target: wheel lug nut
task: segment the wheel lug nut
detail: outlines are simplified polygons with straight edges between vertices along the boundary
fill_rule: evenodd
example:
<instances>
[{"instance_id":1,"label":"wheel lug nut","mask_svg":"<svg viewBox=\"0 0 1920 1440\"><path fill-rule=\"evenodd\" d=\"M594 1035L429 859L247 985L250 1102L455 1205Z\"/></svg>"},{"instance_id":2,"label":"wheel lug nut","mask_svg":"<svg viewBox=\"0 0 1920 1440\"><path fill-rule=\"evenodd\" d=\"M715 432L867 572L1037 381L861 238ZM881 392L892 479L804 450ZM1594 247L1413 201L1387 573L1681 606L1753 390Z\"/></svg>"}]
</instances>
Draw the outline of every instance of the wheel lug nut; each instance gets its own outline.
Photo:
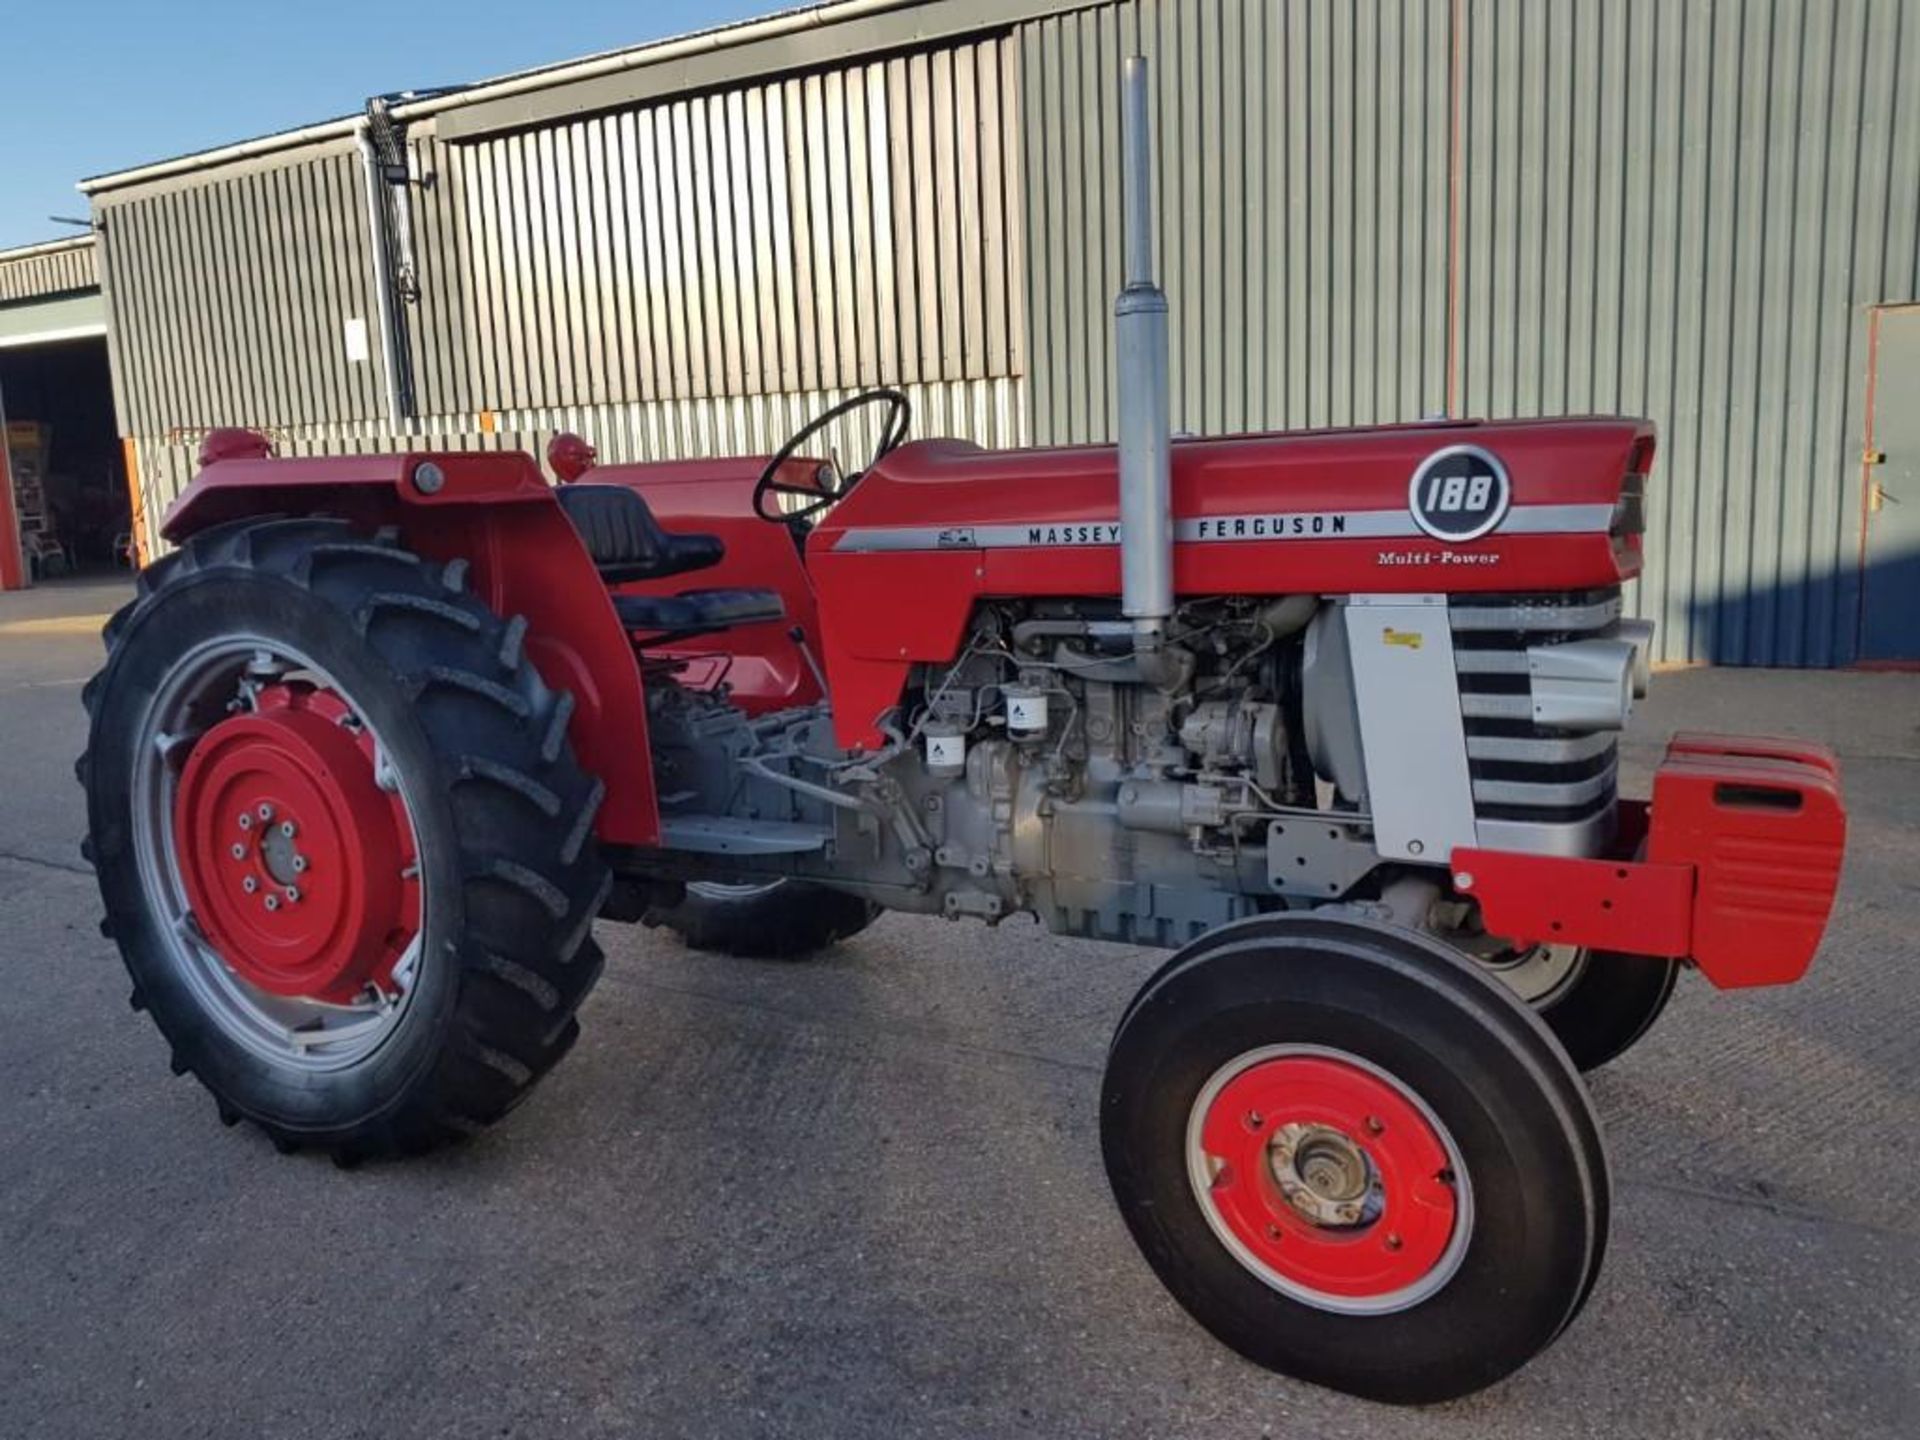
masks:
<instances>
[{"instance_id":1,"label":"wheel lug nut","mask_svg":"<svg viewBox=\"0 0 1920 1440\"><path fill-rule=\"evenodd\" d=\"M269 822L273 816L273 807L267 803L261 803L257 809L257 816L262 823Z\"/></svg>"},{"instance_id":2,"label":"wheel lug nut","mask_svg":"<svg viewBox=\"0 0 1920 1440\"><path fill-rule=\"evenodd\" d=\"M1384 1121L1377 1116L1367 1116L1366 1127L1370 1134L1377 1135L1383 1133L1386 1127Z\"/></svg>"},{"instance_id":3,"label":"wheel lug nut","mask_svg":"<svg viewBox=\"0 0 1920 1440\"><path fill-rule=\"evenodd\" d=\"M238 827L243 831L251 830L253 823L253 818L251 814L243 812L238 816Z\"/></svg>"},{"instance_id":4,"label":"wheel lug nut","mask_svg":"<svg viewBox=\"0 0 1920 1440\"><path fill-rule=\"evenodd\" d=\"M1252 1111L1247 1114L1245 1122L1250 1130L1258 1130L1264 1125L1264 1118L1258 1111Z\"/></svg>"},{"instance_id":5,"label":"wheel lug nut","mask_svg":"<svg viewBox=\"0 0 1920 1440\"><path fill-rule=\"evenodd\" d=\"M233 859L238 860L244 860L246 853L246 848L244 844L236 843L231 848L231 854Z\"/></svg>"},{"instance_id":6,"label":"wheel lug nut","mask_svg":"<svg viewBox=\"0 0 1920 1440\"><path fill-rule=\"evenodd\" d=\"M300 898L300 890L295 886L290 885L285 888L285 898L290 903L297 903Z\"/></svg>"},{"instance_id":7,"label":"wheel lug nut","mask_svg":"<svg viewBox=\"0 0 1920 1440\"><path fill-rule=\"evenodd\" d=\"M1386 1248L1392 1251L1399 1251L1403 1245L1403 1241L1400 1235L1396 1233L1389 1233L1385 1240Z\"/></svg>"},{"instance_id":8,"label":"wheel lug nut","mask_svg":"<svg viewBox=\"0 0 1920 1440\"><path fill-rule=\"evenodd\" d=\"M308 867L308 862L305 856L296 854L292 860L292 868L297 873L304 873Z\"/></svg>"},{"instance_id":9,"label":"wheel lug nut","mask_svg":"<svg viewBox=\"0 0 1920 1440\"><path fill-rule=\"evenodd\" d=\"M249 895L255 893L258 887L258 882L254 876L249 875L243 878L242 883L243 891Z\"/></svg>"},{"instance_id":10,"label":"wheel lug nut","mask_svg":"<svg viewBox=\"0 0 1920 1440\"><path fill-rule=\"evenodd\" d=\"M1269 1223L1266 1228L1266 1233L1269 1239L1277 1242L1281 1240L1283 1233L1280 1227L1276 1224Z\"/></svg>"},{"instance_id":11,"label":"wheel lug nut","mask_svg":"<svg viewBox=\"0 0 1920 1440\"><path fill-rule=\"evenodd\" d=\"M284 837L291 838L296 834L296 827L293 821L288 820L281 822L280 831Z\"/></svg>"},{"instance_id":12,"label":"wheel lug nut","mask_svg":"<svg viewBox=\"0 0 1920 1440\"><path fill-rule=\"evenodd\" d=\"M270 893L264 899L265 908L269 911L277 911L280 904L279 897Z\"/></svg>"}]
</instances>

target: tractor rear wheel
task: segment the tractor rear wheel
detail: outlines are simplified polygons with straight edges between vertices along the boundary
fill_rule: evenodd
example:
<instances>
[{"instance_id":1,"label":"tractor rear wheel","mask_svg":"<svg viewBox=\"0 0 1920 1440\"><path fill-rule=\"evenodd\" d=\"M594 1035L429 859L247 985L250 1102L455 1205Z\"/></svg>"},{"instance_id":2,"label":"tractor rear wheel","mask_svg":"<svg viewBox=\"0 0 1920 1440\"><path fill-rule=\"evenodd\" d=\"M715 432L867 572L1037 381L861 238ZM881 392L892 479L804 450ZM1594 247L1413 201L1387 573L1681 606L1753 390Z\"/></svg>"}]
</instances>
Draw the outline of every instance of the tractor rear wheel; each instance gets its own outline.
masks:
<instances>
[{"instance_id":1,"label":"tractor rear wheel","mask_svg":"<svg viewBox=\"0 0 1920 1440\"><path fill-rule=\"evenodd\" d=\"M1262 917L1222 928L1181 952L1148 982L1114 1036L1103 1089L1102 1142L1108 1173L1124 1218L1161 1281L1204 1327L1255 1363L1337 1389L1396 1404L1440 1402L1491 1385L1552 1342L1579 1311L1597 1274L1607 1232L1610 1184L1597 1127L1578 1077L1536 1019L1501 987L1436 940L1365 920L1305 915Z\"/></svg>"},{"instance_id":2,"label":"tractor rear wheel","mask_svg":"<svg viewBox=\"0 0 1920 1440\"><path fill-rule=\"evenodd\" d=\"M508 623L463 589L464 563L434 564L334 520L245 521L204 533L142 574L137 598L107 626L108 664L84 692L92 725L78 772L88 791L89 844L112 933L133 979L135 1007L147 1009L171 1046L175 1073L192 1072L214 1095L223 1120L252 1119L284 1150L311 1145L344 1161L427 1148L503 1117L570 1048L579 1030L574 1015L603 965L589 928L611 882L591 836L604 787L578 767L566 739L567 707L524 658L524 623Z\"/></svg>"},{"instance_id":3,"label":"tractor rear wheel","mask_svg":"<svg viewBox=\"0 0 1920 1440\"><path fill-rule=\"evenodd\" d=\"M867 928L880 912L877 905L843 892L786 878L751 883L689 882L683 899L671 908L656 912L649 919L676 932L690 948L743 958L789 960L804 959Z\"/></svg>"}]
</instances>

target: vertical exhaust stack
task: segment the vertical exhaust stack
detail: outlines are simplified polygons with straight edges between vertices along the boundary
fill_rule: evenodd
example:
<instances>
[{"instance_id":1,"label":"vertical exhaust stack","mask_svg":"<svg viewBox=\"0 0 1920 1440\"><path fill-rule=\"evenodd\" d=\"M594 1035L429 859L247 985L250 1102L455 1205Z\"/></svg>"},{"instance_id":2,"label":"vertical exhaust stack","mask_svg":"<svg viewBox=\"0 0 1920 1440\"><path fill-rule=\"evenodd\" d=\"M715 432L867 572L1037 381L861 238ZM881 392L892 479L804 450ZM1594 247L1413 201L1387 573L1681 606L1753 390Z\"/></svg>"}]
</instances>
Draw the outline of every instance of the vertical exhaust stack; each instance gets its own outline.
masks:
<instances>
[{"instance_id":1,"label":"vertical exhaust stack","mask_svg":"<svg viewBox=\"0 0 1920 1440\"><path fill-rule=\"evenodd\" d=\"M1121 127L1124 219L1124 281L1114 305L1117 364L1119 507L1122 528L1122 613L1133 622L1135 647L1143 676L1151 683L1168 684L1182 667L1165 650L1165 634L1173 609L1173 544L1170 493L1170 419L1167 299L1153 278L1153 219L1147 61L1137 54L1124 60Z\"/></svg>"}]
</instances>

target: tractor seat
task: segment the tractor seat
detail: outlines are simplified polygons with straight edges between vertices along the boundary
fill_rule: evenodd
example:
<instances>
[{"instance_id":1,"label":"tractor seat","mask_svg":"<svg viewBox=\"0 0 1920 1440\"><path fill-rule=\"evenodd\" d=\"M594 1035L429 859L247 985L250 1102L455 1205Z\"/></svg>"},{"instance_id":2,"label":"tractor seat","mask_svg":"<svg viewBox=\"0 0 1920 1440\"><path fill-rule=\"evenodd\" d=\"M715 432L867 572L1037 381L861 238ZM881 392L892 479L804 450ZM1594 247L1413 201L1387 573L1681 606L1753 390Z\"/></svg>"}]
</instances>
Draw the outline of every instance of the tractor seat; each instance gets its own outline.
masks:
<instances>
[{"instance_id":1,"label":"tractor seat","mask_svg":"<svg viewBox=\"0 0 1920 1440\"><path fill-rule=\"evenodd\" d=\"M716 565L725 557L723 540L710 534L668 532L662 529L640 493L628 487L611 484L571 484L556 488L556 498L583 541L601 577L609 583L658 579Z\"/></svg>"},{"instance_id":2,"label":"tractor seat","mask_svg":"<svg viewBox=\"0 0 1920 1440\"><path fill-rule=\"evenodd\" d=\"M613 598L616 613L625 629L680 637L725 629L734 626L784 619L785 613L782 597L776 591L744 589L697 590L670 596L616 594Z\"/></svg>"}]
</instances>

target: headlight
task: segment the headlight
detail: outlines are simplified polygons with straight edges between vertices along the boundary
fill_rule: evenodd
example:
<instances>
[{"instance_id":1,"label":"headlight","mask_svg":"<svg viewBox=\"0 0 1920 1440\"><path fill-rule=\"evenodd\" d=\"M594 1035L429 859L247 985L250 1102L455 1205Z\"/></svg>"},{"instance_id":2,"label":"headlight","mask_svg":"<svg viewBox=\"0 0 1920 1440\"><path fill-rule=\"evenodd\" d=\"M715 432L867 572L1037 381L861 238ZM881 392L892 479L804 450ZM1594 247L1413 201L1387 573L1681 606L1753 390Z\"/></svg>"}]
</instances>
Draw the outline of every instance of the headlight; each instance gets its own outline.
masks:
<instances>
[{"instance_id":1,"label":"headlight","mask_svg":"<svg viewBox=\"0 0 1920 1440\"><path fill-rule=\"evenodd\" d=\"M1529 648L1527 652L1533 720L1536 725L1584 731L1624 730L1632 709L1636 647L1625 639L1591 639Z\"/></svg>"},{"instance_id":2,"label":"headlight","mask_svg":"<svg viewBox=\"0 0 1920 1440\"><path fill-rule=\"evenodd\" d=\"M1634 658L1632 666L1632 689L1635 698L1644 698L1648 692L1651 676L1651 651L1655 628L1653 620L1637 619L1623 619L1617 623L1616 632L1618 638L1634 645Z\"/></svg>"}]
</instances>

